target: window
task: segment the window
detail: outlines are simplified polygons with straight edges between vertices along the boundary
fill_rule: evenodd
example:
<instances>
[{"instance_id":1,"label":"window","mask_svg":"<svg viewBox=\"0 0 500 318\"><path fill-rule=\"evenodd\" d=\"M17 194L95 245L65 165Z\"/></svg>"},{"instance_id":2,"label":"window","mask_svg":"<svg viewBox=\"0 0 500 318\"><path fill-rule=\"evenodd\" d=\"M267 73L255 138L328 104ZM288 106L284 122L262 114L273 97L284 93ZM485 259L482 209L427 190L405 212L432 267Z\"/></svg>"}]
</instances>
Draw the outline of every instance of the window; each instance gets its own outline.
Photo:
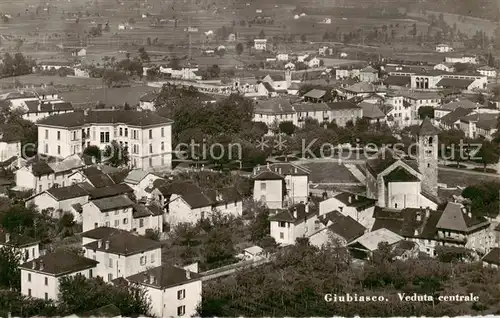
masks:
<instances>
[{"instance_id":1,"label":"window","mask_svg":"<svg viewBox=\"0 0 500 318\"><path fill-rule=\"evenodd\" d=\"M161 142L161 151L164 151L164 142Z\"/></svg>"},{"instance_id":2,"label":"window","mask_svg":"<svg viewBox=\"0 0 500 318\"><path fill-rule=\"evenodd\" d=\"M104 132L100 132L100 142L102 143L106 142L105 141L104 142L105 138Z\"/></svg>"},{"instance_id":3,"label":"window","mask_svg":"<svg viewBox=\"0 0 500 318\"><path fill-rule=\"evenodd\" d=\"M279 222L279 227L284 228L286 227L286 222L282 221Z\"/></svg>"},{"instance_id":4,"label":"window","mask_svg":"<svg viewBox=\"0 0 500 318\"><path fill-rule=\"evenodd\" d=\"M142 265L146 265L147 259L147 257L145 256L141 256L140 260L140 264Z\"/></svg>"},{"instance_id":5,"label":"window","mask_svg":"<svg viewBox=\"0 0 500 318\"><path fill-rule=\"evenodd\" d=\"M123 219L123 224L127 224L128 223L128 219L126 218Z\"/></svg>"},{"instance_id":6,"label":"window","mask_svg":"<svg viewBox=\"0 0 500 318\"><path fill-rule=\"evenodd\" d=\"M115 210L115 213L113 214L118 215L120 211L119 210Z\"/></svg>"},{"instance_id":7,"label":"window","mask_svg":"<svg viewBox=\"0 0 500 318\"><path fill-rule=\"evenodd\" d=\"M60 131L57 131L57 140L60 140L61 135Z\"/></svg>"},{"instance_id":8,"label":"window","mask_svg":"<svg viewBox=\"0 0 500 318\"><path fill-rule=\"evenodd\" d=\"M45 300L48 300L48 293L45 293Z\"/></svg>"},{"instance_id":9,"label":"window","mask_svg":"<svg viewBox=\"0 0 500 318\"><path fill-rule=\"evenodd\" d=\"M177 316L183 316L185 313L185 306L181 306L177 307Z\"/></svg>"},{"instance_id":10,"label":"window","mask_svg":"<svg viewBox=\"0 0 500 318\"><path fill-rule=\"evenodd\" d=\"M28 289L28 296L32 297L31 296L31 289Z\"/></svg>"},{"instance_id":11,"label":"window","mask_svg":"<svg viewBox=\"0 0 500 318\"><path fill-rule=\"evenodd\" d=\"M60 156L61 152L61 148L58 144L57 149L57 154L59 154Z\"/></svg>"},{"instance_id":12,"label":"window","mask_svg":"<svg viewBox=\"0 0 500 318\"><path fill-rule=\"evenodd\" d=\"M108 274L108 281L112 281L113 277L113 275L112 274Z\"/></svg>"},{"instance_id":13,"label":"window","mask_svg":"<svg viewBox=\"0 0 500 318\"><path fill-rule=\"evenodd\" d=\"M164 137L164 128L161 128L161 137Z\"/></svg>"},{"instance_id":14,"label":"window","mask_svg":"<svg viewBox=\"0 0 500 318\"><path fill-rule=\"evenodd\" d=\"M177 299L180 300L184 299L185 297L185 289L181 289L183 290L178 290L177 295Z\"/></svg>"},{"instance_id":15,"label":"window","mask_svg":"<svg viewBox=\"0 0 500 318\"><path fill-rule=\"evenodd\" d=\"M48 131L49 130L45 129L45 139L48 139Z\"/></svg>"},{"instance_id":16,"label":"window","mask_svg":"<svg viewBox=\"0 0 500 318\"><path fill-rule=\"evenodd\" d=\"M149 167L152 167L153 165L152 158L149 158L149 162L147 163L149 163Z\"/></svg>"},{"instance_id":17,"label":"window","mask_svg":"<svg viewBox=\"0 0 500 318\"><path fill-rule=\"evenodd\" d=\"M128 128L125 128L124 132L125 134L124 133L125 137L128 137Z\"/></svg>"},{"instance_id":18,"label":"window","mask_svg":"<svg viewBox=\"0 0 500 318\"><path fill-rule=\"evenodd\" d=\"M97 228L98 227L98 223L96 221L94 224L94 228Z\"/></svg>"},{"instance_id":19,"label":"window","mask_svg":"<svg viewBox=\"0 0 500 318\"><path fill-rule=\"evenodd\" d=\"M265 182L261 182L260 187L261 190L264 191L266 190L266 183Z\"/></svg>"},{"instance_id":20,"label":"window","mask_svg":"<svg viewBox=\"0 0 500 318\"><path fill-rule=\"evenodd\" d=\"M119 220L115 220L114 222L114 226L117 227L119 226Z\"/></svg>"},{"instance_id":21,"label":"window","mask_svg":"<svg viewBox=\"0 0 500 318\"><path fill-rule=\"evenodd\" d=\"M28 273L28 282L31 282L31 273Z\"/></svg>"},{"instance_id":22,"label":"window","mask_svg":"<svg viewBox=\"0 0 500 318\"><path fill-rule=\"evenodd\" d=\"M121 128L119 128L119 136L123 136L123 129Z\"/></svg>"},{"instance_id":23,"label":"window","mask_svg":"<svg viewBox=\"0 0 500 318\"><path fill-rule=\"evenodd\" d=\"M139 221L139 227L141 227L141 229L144 225L144 221L145 220L141 219Z\"/></svg>"},{"instance_id":24,"label":"window","mask_svg":"<svg viewBox=\"0 0 500 318\"><path fill-rule=\"evenodd\" d=\"M284 233L282 232L280 232L280 239L284 239Z\"/></svg>"},{"instance_id":25,"label":"window","mask_svg":"<svg viewBox=\"0 0 500 318\"><path fill-rule=\"evenodd\" d=\"M89 278L93 278L93 272L91 268L89 271Z\"/></svg>"},{"instance_id":26,"label":"window","mask_svg":"<svg viewBox=\"0 0 500 318\"><path fill-rule=\"evenodd\" d=\"M47 287L48 283L48 277L45 277L44 282L44 283Z\"/></svg>"},{"instance_id":27,"label":"window","mask_svg":"<svg viewBox=\"0 0 500 318\"><path fill-rule=\"evenodd\" d=\"M113 268L113 259L109 258L108 260L108 264L109 268Z\"/></svg>"},{"instance_id":28,"label":"window","mask_svg":"<svg viewBox=\"0 0 500 318\"><path fill-rule=\"evenodd\" d=\"M108 143L110 142L110 132L105 132L105 142Z\"/></svg>"},{"instance_id":29,"label":"window","mask_svg":"<svg viewBox=\"0 0 500 318\"><path fill-rule=\"evenodd\" d=\"M149 132L149 139L152 139L153 137L152 129L150 129Z\"/></svg>"},{"instance_id":30,"label":"window","mask_svg":"<svg viewBox=\"0 0 500 318\"><path fill-rule=\"evenodd\" d=\"M48 153L48 144L43 145L45 146L44 149L45 147L44 151L45 149L45 153Z\"/></svg>"},{"instance_id":31,"label":"window","mask_svg":"<svg viewBox=\"0 0 500 318\"><path fill-rule=\"evenodd\" d=\"M150 154L153 153L153 148L152 144L149 144L149 152Z\"/></svg>"}]
</instances>

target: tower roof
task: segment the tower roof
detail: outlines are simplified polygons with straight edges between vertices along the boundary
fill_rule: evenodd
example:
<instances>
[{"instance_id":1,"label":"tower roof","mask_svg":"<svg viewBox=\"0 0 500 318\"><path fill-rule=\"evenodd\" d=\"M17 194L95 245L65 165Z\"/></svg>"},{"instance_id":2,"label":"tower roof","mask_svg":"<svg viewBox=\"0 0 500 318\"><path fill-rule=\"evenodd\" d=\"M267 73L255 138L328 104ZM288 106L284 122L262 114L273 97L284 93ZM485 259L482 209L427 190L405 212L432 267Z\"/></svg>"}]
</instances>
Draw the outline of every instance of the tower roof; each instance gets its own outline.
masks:
<instances>
[{"instance_id":1,"label":"tower roof","mask_svg":"<svg viewBox=\"0 0 500 318\"><path fill-rule=\"evenodd\" d=\"M419 129L419 134L420 136L429 135L437 135L438 133L438 129L432 124L430 119L427 116L423 121Z\"/></svg>"}]
</instances>

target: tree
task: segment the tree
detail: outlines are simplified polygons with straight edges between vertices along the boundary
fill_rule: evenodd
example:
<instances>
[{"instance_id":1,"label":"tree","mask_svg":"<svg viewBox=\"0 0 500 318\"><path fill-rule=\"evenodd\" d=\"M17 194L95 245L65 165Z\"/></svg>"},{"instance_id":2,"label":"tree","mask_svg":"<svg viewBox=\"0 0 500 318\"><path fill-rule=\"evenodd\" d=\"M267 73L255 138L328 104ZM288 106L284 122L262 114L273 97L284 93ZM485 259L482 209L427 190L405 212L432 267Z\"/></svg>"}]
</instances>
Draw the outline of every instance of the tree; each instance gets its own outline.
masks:
<instances>
[{"instance_id":1,"label":"tree","mask_svg":"<svg viewBox=\"0 0 500 318\"><path fill-rule=\"evenodd\" d=\"M139 48L138 53L139 51L139 57L142 62L149 62L150 60L149 56L144 47L140 47L142 48Z\"/></svg>"},{"instance_id":2,"label":"tree","mask_svg":"<svg viewBox=\"0 0 500 318\"><path fill-rule=\"evenodd\" d=\"M238 43L235 48L236 52L238 56L241 55L244 49L244 48L242 43Z\"/></svg>"},{"instance_id":3,"label":"tree","mask_svg":"<svg viewBox=\"0 0 500 318\"><path fill-rule=\"evenodd\" d=\"M478 216L486 216L495 217L498 215L499 207L499 203L500 183L496 182L486 182L478 184L469 186L465 188L462 192L462 196L470 200L470 206L472 213Z\"/></svg>"},{"instance_id":4,"label":"tree","mask_svg":"<svg viewBox=\"0 0 500 318\"><path fill-rule=\"evenodd\" d=\"M3 229L8 233L12 235L21 234L25 234L29 229L33 228L36 214L36 212L31 209L27 208L22 204L18 204L11 206L7 211L0 213L0 224Z\"/></svg>"},{"instance_id":5,"label":"tree","mask_svg":"<svg viewBox=\"0 0 500 318\"><path fill-rule=\"evenodd\" d=\"M218 49L217 48L216 53L219 57L220 58L221 58L225 55L226 51L227 50L220 48L222 49Z\"/></svg>"},{"instance_id":6,"label":"tree","mask_svg":"<svg viewBox=\"0 0 500 318\"><path fill-rule=\"evenodd\" d=\"M266 36L264 30L261 30L259 34L259 38L262 39L264 39Z\"/></svg>"},{"instance_id":7,"label":"tree","mask_svg":"<svg viewBox=\"0 0 500 318\"><path fill-rule=\"evenodd\" d=\"M256 208L254 212L255 215L251 222L250 226L251 230L251 239L253 243L258 244L260 243L260 241L270 234L270 224L269 219L270 213L268 208L259 204Z\"/></svg>"},{"instance_id":8,"label":"tree","mask_svg":"<svg viewBox=\"0 0 500 318\"><path fill-rule=\"evenodd\" d=\"M433 117L434 119L434 108L431 106L420 106L418 110L418 114L420 119L424 119L427 117L432 119Z\"/></svg>"},{"instance_id":9,"label":"tree","mask_svg":"<svg viewBox=\"0 0 500 318\"><path fill-rule=\"evenodd\" d=\"M483 169L485 173L488 164L498 164L500 157L500 151L498 147L498 144L485 140L482 144L478 152L474 154L473 161L483 164Z\"/></svg>"},{"instance_id":10,"label":"tree","mask_svg":"<svg viewBox=\"0 0 500 318\"><path fill-rule=\"evenodd\" d=\"M300 38L302 43L306 43L307 39L306 35L304 34L302 34Z\"/></svg>"},{"instance_id":11,"label":"tree","mask_svg":"<svg viewBox=\"0 0 500 318\"><path fill-rule=\"evenodd\" d=\"M123 165L127 165L129 162L129 156L127 147L120 145L117 141L113 140L110 145L107 145L105 149L104 154L105 161L109 163L112 167L118 167Z\"/></svg>"},{"instance_id":12,"label":"tree","mask_svg":"<svg viewBox=\"0 0 500 318\"><path fill-rule=\"evenodd\" d=\"M108 87L112 87L116 85L119 85L123 83L128 82L128 76L123 72L118 71L109 69L106 69L103 74L102 80Z\"/></svg>"},{"instance_id":13,"label":"tree","mask_svg":"<svg viewBox=\"0 0 500 318\"><path fill-rule=\"evenodd\" d=\"M284 121L279 124L279 128L280 132L284 133L288 135L293 135L295 131L295 125L290 121Z\"/></svg>"},{"instance_id":14,"label":"tree","mask_svg":"<svg viewBox=\"0 0 500 318\"><path fill-rule=\"evenodd\" d=\"M20 290L21 286L21 275L20 270L18 266L23 261L23 257L19 251L14 248L7 246L3 246L5 247L0 248L0 286L11 289Z\"/></svg>"},{"instance_id":15,"label":"tree","mask_svg":"<svg viewBox=\"0 0 500 318\"><path fill-rule=\"evenodd\" d=\"M87 279L83 275L79 274L75 276L68 276L62 277L59 281L59 302L60 310L66 315L73 313L83 313L111 304L117 306L123 316L130 316L141 315L150 316L151 303L147 296L146 290L135 284L121 285L114 285L106 283L100 277Z\"/></svg>"},{"instance_id":16,"label":"tree","mask_svg":"<svg viewBox=\"0 0 500 318\"><path fill-rule=\"evenodd\" d=\"M94 160L95 158L96 163L100 163L101 161L101 150L98 146L92 145L90 145L84 149L83 154L92 157Z\"/></svg>"}]
</instances>

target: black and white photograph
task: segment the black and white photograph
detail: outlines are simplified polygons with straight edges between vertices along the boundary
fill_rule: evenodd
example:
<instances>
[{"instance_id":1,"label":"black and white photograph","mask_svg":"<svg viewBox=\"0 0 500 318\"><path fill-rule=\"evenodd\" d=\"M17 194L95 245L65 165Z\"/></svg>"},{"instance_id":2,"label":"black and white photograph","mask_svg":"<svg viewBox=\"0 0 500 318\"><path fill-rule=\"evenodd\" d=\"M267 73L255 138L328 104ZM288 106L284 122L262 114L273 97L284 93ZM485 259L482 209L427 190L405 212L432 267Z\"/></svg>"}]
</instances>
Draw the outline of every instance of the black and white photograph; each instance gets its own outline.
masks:
<instances>
[{"instance_id":1,"label":"black and white photograph","mask_svg":"<svg viewBox=\"0 0 500 318\"><path fill-rule=\"evenodd\" d=\"M500 17L500 0L0 0L0 317L188 317L500 317Z\"/></svg>"}]
</instances>

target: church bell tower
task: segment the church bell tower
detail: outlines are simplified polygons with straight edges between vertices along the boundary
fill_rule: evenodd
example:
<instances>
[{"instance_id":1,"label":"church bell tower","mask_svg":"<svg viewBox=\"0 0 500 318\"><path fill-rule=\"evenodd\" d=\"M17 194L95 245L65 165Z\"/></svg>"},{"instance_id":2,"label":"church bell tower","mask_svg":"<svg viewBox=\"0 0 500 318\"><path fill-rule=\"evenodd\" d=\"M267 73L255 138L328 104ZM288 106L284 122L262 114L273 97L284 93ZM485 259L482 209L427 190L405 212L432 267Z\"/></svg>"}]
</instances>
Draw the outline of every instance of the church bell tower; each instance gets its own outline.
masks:
<instances>
[{"instance_id":1,"label":"church bell tower","mask_svg":"<svg viewBox=\"0 0 500 318\"><path fill-rule=\"evenodd\" d=\"M437 197L438 173L438 129L432 124L430 119L426 117L423 121L419 129L417 141L418 145L417 161L420 172L423 176L421 186L424 191Z\"/></svg>"}]
</instances>

